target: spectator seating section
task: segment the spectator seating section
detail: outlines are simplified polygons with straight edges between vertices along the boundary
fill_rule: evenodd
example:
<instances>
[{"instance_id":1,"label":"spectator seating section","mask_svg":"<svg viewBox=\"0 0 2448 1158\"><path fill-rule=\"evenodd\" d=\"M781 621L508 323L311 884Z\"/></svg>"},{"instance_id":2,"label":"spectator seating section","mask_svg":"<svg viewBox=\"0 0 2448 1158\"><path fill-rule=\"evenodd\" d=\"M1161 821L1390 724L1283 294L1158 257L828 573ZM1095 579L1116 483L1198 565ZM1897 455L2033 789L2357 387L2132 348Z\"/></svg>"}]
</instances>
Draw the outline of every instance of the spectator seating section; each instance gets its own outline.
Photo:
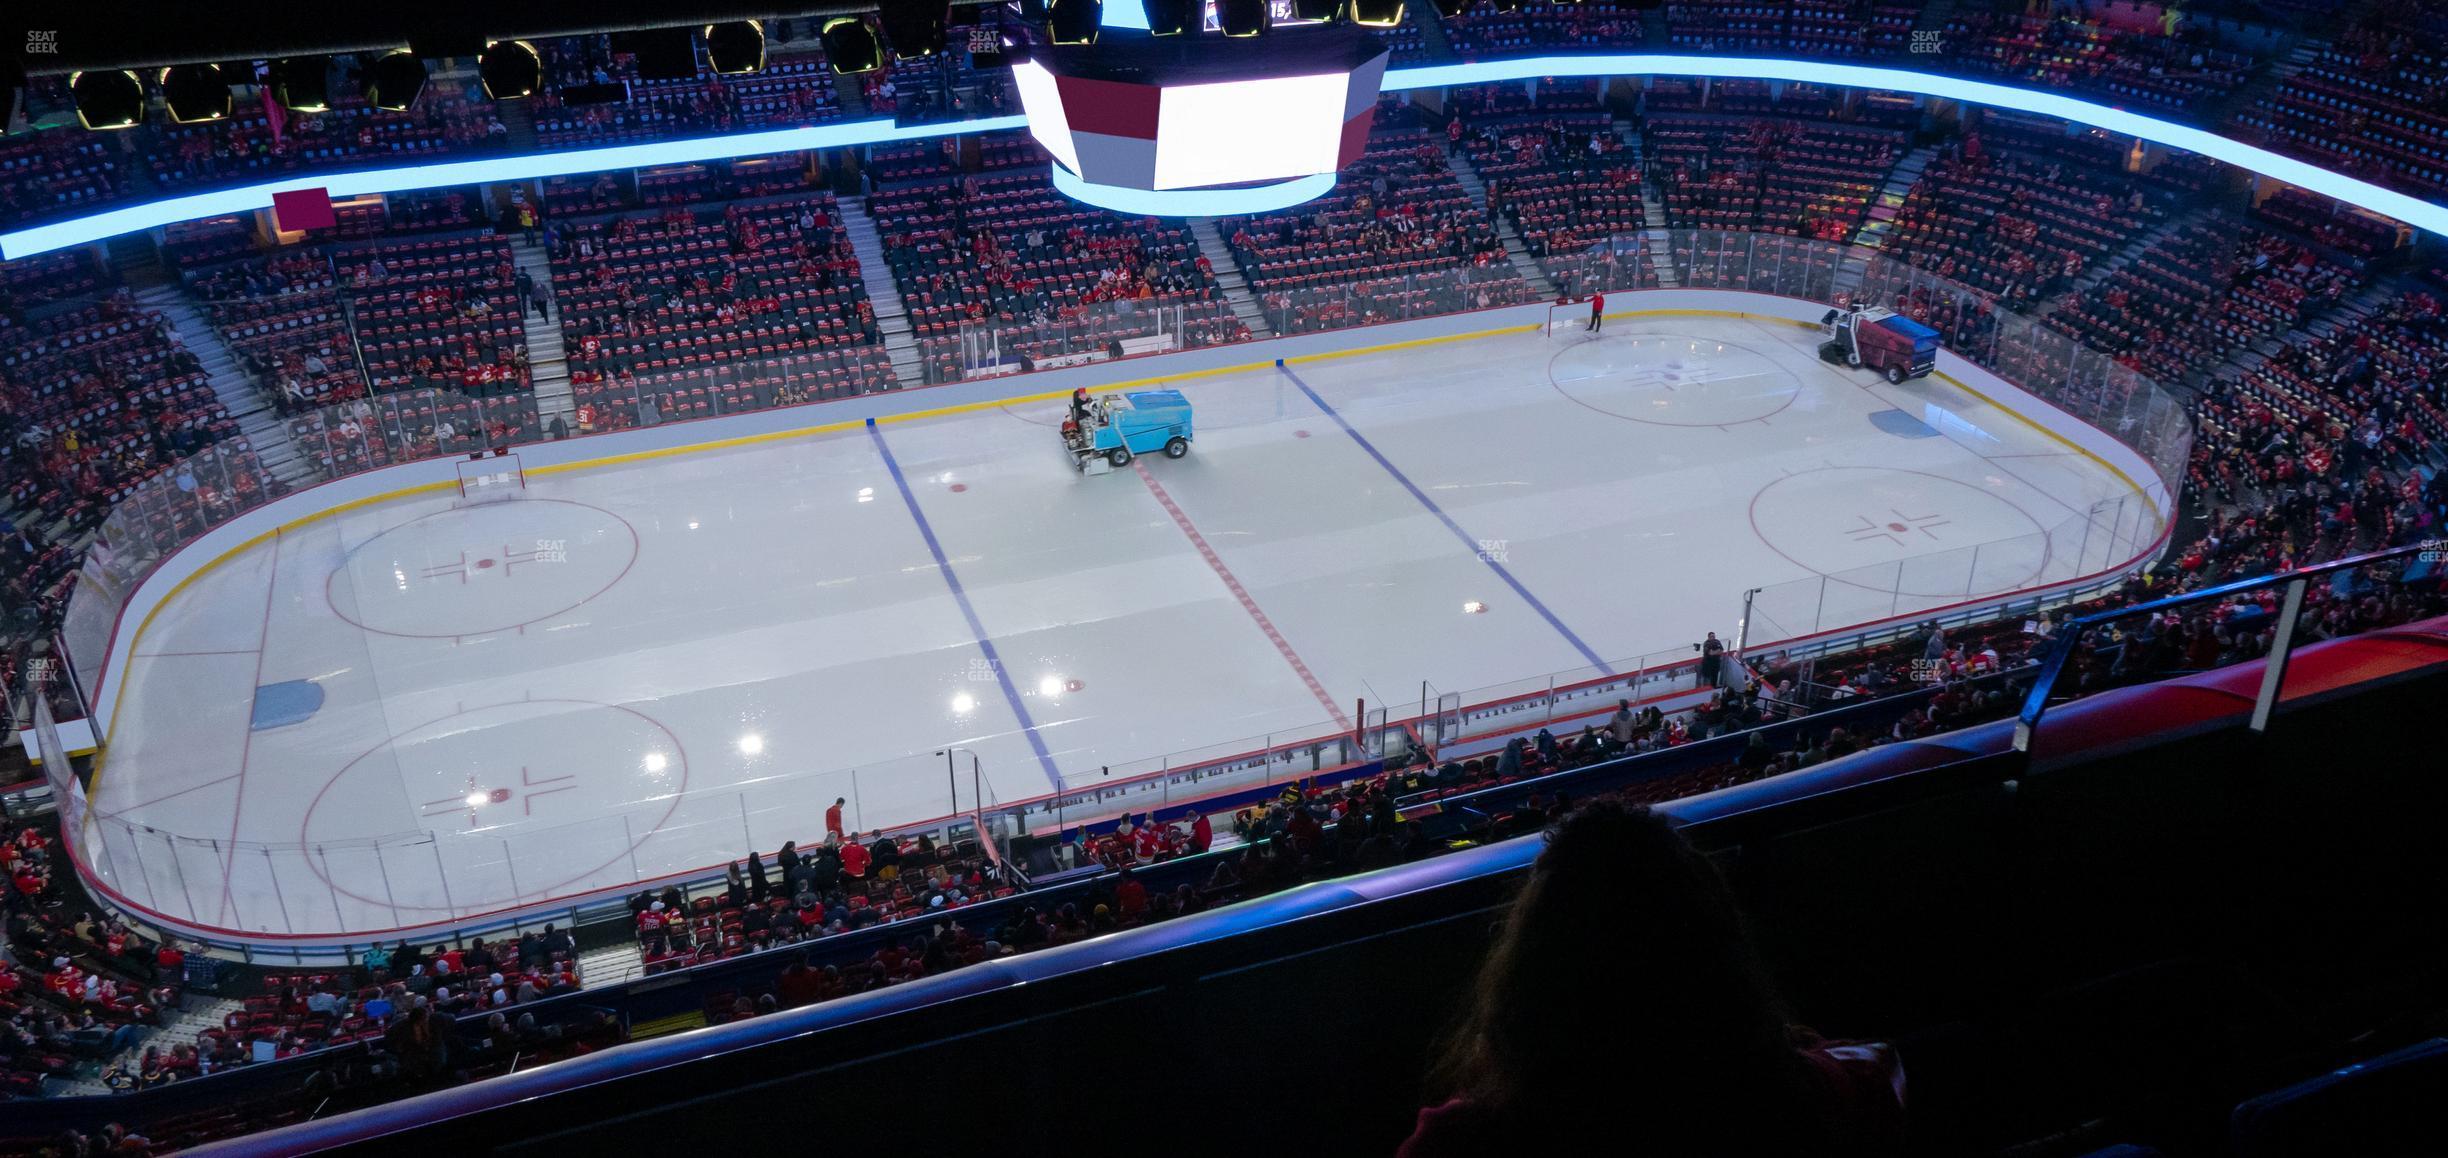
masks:
<instances>
[{"instance_id":1,"label":"spectator seating section","mask_svg":"<svg viewBox=\"0 0 2448 1158\"><path fill-rule=\"evenodd\" d=\"M2412 243L2411 229L2393 220L2359 210L2299 188L2283 187L2253 207L2254 216L2309 238L2317 244L2357 258L2371 258L2389 254Z\"/></svg>"},{"instance_id":2,"label":"spectator seating section","mask_svg":"<svg viewBox=\"0 0 2448 1158\"><path fill-rule=\"evenodd\" d=\"M82 553L81 535L98 527L114 505L182 458L217 444L232 469L226 478L195 481L188 505L148 507L149 522L124 526L129 537L176 543L217 521L277 493L193 356L176 342L160 316L136 308L122 289L95 304L72 306L31 323L0 322L0 436L9 452L0 456L0 485L7 492L0 516L26 534L0 541L0 589L13 607L31 610L34 624L52 624L63 607ZM122 549L140 552L145 544L128 541Z\"/></svg>"},{"instance_id":3,"label":"spectator seating section","mask_svg":"<svg viewBox=\"0 0 2448 1158\"><path fill-rule=\"evenodd\" d=\"M64 216L85 212L125 194L127 177L120 171L116 148L105 136L66 128L0 137L0 224L10 225L40 217Z\"/></svg>"},{"instance_id":4,"label":"spectator seating section","mask_svg":"<svg viewBox=\"0 0 2448 1158\"><path fill-rule=\"evenodd\" d=\"M237 297L210 304L208 316L243 367L256 374L256 384L276 407L285 411L362 396L367 388L355 357L355 342L343 302L335 289L322 288L266 297Z\"/></svg>"},{"instance_id":5,"label":"spectator seating section","mask_svg":"<svg viewBox=\"0 0 2448 1158\"><path fill-rule=\"evenodd\" d=\"M153 181L165 191L180 192L219 185L268 180L287 172L416 162L507 148L508 135L489 102L455 99L443 94L443 84L435 82L405 111L376 110L354 95L337 98L330 109L315 114L268 110L255 97L244 98L228 120L184 125L165 123L143 130L152 135L143 152Z\"/></svg>"},{"instance_id":6,"label":"spectator seating section","mask_svg":"<svg viewBox=\"0 0 2448 1158\"><path fill-rule=\"evenodd\" d=\"M1525 0L1515 12L1504 12L1489 4L1478 4L1459 17L1443 21L1443 32L1453 52L1464 60L1573 51L1623 51L1639 47L1644 35L1640 11L1618 0ZM1427 5L1414 6L1413 20L1437 19ZM1396 58L1394 65L1408 63Z\"/></svg>"},{"instance_id":7,"label":"spectator seating section","mask_svg":"<svg viewBox=\"0 0 2448 1158\"><path fill-rule=\"evenodd\" d=\"M1227 217L1217 222L1261 307L1280 329L1299 333L1525 301L1529 291L1506 257L1492 223L1447 167L1445 134L1423 129L1410 111L1381 107L1363 156L1345 169L1332 192L1293 210L1247 218Z\"/></svg>"},{"instance_id":8,"label":"spectator seating section","mask_svg":"<svg viewBox=\"0 0 2448 1158\"><path fill-rule=\"evenodd\" d=\"M643 421L702 416L894 388L895 381L866 297L861 268L829 193L753 203L736 203L718 212L675 209L562 228L558 234L554 281L582 432L625 428Z\"/></svg>"},{"instance_id":9,"label":"spectator seating section","mask_svg":"<svg viewBox=\"0 0 2448 1158\"><path fill-rule=\"evenodd\" d=\"M861 856L853 873L850 863L812 844L807 852L812 876L802 888L790 888L777 879L769 896L721 892L689 898L675 888L659 896L643 892L631 902L644 969L649 974L733 957L775 946L901 921L944 919L948 911L1011 895L1016 891L989 855L973 842L939 848L930 838L873 834L861 839L862 851L889 843L894 851L891 860Z\"/></svg>"},{"instance_id":10,"label":"spectator seating section","mask_svg":"<svg viewBox=\"0 0 2448 1158\"><path fill-rule=\"evenodd\" d=\"M1784 118L1738 120L1661 116L1649 120L1647 141L1654 172L1671 227L1782 233L1828 240L1845 240L1857 228L1869 201L1904 150L1904 137L1891 130Z\"/></svg>"},{"instance_id":11,"label":"spectator seating section","mask_svg":"<svg viewBox=\"0 0 2448 1158\"><path fill-rule=\"evenodd\" d=\"M931 382L953 380L963 373L961 338L964 327L995 338L1005 354L1029 356L1071 352L1156 332L1163 306L1187 306L1185 344L1204 345L1243 340L1248 332L1231 314L1187 224L1130 218L1073 201L1053 189L1040 151L990 139L988 155L1011 163L1006 170L878 191L868 202ZM1106 303L1133 301L1161 309L1124 311Z\"/></svg>"},{"instance_id":12,"label":"spectator seating section","mask_svg":"<svg viewBox=\"0 0 2448 1158\"><path fill-rule=\"evenodd\" d=\"M2068 298L2047 321L2159 381L2176 382L2244 344L2294 328L2359 286L2362 275L2287 237L2243 225L2224 216L2189 224L2158 240L2098 286L2077 298Z\"/></svg>"},{"instance_id":13,"label":"spectator seating section","mask_svg":"<svg viewBox=\"0 0 2448 1158\"><path fill-rule=\"evenodd\" d=\"M373 391L454 388L472 394L529 390L524 331L513 284L513 261L508 240L486 235L387 242L343 251L333 259L350 299L368 384Z\"/></svg>"},{"instance_id":14,"label":"spectator seating section","mask_svg":"<svg viewBox=\"0 0 2448 1158\"><path fill-rule=\"evenodd\" d=\"M0 314L28 309L55 301L101 296L116 280L116 275L88 249L69 249L0 263Z\"/></svg>"},{"instance_id":15,"label":"spectator seating section","mask_svg":"<svg viewBox=\"0 0 2448 1158\"><path fill-rule=\"evenodd\" d=\"M1679 49L1807 56L1858 56L1872 47L1872 32L1879 32L1879 45L1893 44L1897 32L1910 32L1911 18L1891 7L1864 12L1864 6L1847 0L1792 0L1788 3L1768 3L1757 0L1676 0L1665 7L1672 45Z\"/></svg>"},{"instance_id":16,"label":"spectator seating section","mask_svg":"<svg viewBox=\"0 0 2448 1158\"><path fill-rule=\"evenodd\" d=\"M2164 201L2122 173L2017 149L1991 149L1977 136L1949 147L1928 165L1899 208L1887 253L1995 296L2018 308L2035 304L2165 216Z\"/></svg>"},{"instance_id":17,"label":"spectator seating section","mask_svg":"<svg viewBox=\"0 0 2448 1158\"><path fill-rule=\"evenodd\" d=\"M2441 97L2448 92L2448 53L2437 48L2448 10L2437 3L2382 6L2362 25L2336 38L2300 71L2286 78L2254 107L2236 116L2234 131L2243 138L2418 195L2436 198L2448 190L2448 113L2441 112Z\"/></svg>"},{"instance_id":18,"label":"spectator seating section","mask_svg":"<svg viewBox=\"0 0 2448 1158\"><path fill-rule=\"evenodd\" d=\"M634 59L611 51L603 35L562 38L547 46L547 73L561 83L627 82L629 99L614 104L568 105L553 84L533 100L537 142L549 148L602 145L827 122L841 117L831 72L820 50L795 48L773 54L761 72L735 76L705 74L692 80L646 81L637 79Z\"/></svg>"},{"instance_id":19,"label":"spectator seating section","mask_svg":"<svg viewBox=\"0 0 2448 1158\"><path fill-rule=\"evenodd\" d=\"M2439 367L2448 366L2448 318L2443 318L2440 299L2427 291L2408 289L2350 326L2338 326L2319 336L2301 332L2239 375L2226 375L2196 401L2197 437L2189 487L2196 494L2234 503L2319 481L2342 487L2362 481L2362 466L2385 465L2402 469L2436 460L2435 450L2448 440L2448 397L2443 397ZM2363 505L2384 510L2390 499Z\"/></svg>"},{"instance_id":20,"label":"spectator seating section","mask_svg":"<svg viewBox=\"0 0 2448 1158\"><path fill-rule=\"evenodd\" d=\"M2116 28L2103 19L2045 18L2006 12L1956 11L1946 22L1943 42L1947 66L1961 71L1992 74L2033 88L2066 89L2131 103L2181 111L2237 87L2251 75L2255 63L2250 57L2216 47L2208 32L2185 30L2174 36Z\"/></svg>"},{"instance_id":21,"label":"spectator seating section","mask_svg":"<svg viewBox=\"0 0 2448 1158\"><path fill-rule=\"evenodd\" d=\"M1535 102L1517 86L1457 91L1451 95L1449 109L1462 117L1467 132L1462 141L1465 154L1488 188L1491 204L1501 209L1531 253L1543 259L1572 257L1617 235L1636 234L1646 227L1638 168L1592 86L1578 83L1551 84L1538 92Z\"/></svg>"}]
</instances>

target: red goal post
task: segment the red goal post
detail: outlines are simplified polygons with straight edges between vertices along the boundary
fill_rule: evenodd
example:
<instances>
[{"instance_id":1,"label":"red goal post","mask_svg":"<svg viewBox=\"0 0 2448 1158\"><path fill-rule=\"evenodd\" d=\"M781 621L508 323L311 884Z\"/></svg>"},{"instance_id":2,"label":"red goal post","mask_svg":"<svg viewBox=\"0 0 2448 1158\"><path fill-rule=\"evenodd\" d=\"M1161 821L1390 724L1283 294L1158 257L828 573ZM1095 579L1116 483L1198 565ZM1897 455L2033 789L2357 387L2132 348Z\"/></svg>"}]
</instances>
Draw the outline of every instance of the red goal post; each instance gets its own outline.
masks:
<instances>
[{"instance_id":1,"label":"red goal post","mask_svg":"<svg viewBox=\"0 0 2448 1158\"><path fill-rule=\"evenodd\" d=\"M522 462L516 453L504 451L473 453L457 460L457 497L462 502L478 502L515 497L525 490L526 481Z\"/></svg>"},{"instance_id":2,"label":"red goal post","mask_svg":"<svg viewBox=\"0 0 2448 1158\"><path fill-rule=\"evenodd\" d=\"M1565 337L1580 334L1586 329L1591 308L1588 298L1560 298L1547 305L1543 333L1550 338Z\"/></svg>"}]
</instances>

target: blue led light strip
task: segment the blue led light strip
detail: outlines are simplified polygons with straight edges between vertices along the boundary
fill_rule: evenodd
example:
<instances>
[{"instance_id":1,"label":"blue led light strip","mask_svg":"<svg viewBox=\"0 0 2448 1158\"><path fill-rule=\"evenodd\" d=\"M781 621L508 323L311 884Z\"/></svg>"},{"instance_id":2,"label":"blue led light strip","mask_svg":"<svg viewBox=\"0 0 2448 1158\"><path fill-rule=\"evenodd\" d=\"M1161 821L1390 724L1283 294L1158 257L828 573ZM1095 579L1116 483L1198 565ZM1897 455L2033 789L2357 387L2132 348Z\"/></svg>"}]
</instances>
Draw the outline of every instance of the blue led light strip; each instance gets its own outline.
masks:
<instances>
[{"instance_id":1,"label":"blue led light strip","mask_svg":"<svg viewBox=\"0 0 2448 1158\"><path fill-rule=\"evenodd\" d=\"M177 222L269 209L275 193L320 187L338 198L737 158L1025 128L1024 116L1007 116L903 127L882 119L506 157L492 157L363 170L303 173L273 181L152 201L0 234L0 258L17 259Z\"/></svg>"},{"instance_id":2,"label":"blue led light strip","mask_svg":"<svg viewBox=\"0 0 2448 1158\"><path fill-rule=\"evenodd\" d=\"M1389 70L1382 87L1386 92L1551 77L1602 77L1628 74L1798 81L1842 87L1908 92L2060 118L2200 154L2403 221L2427 232L2448 236L2448 208L2207 131L2059 94L1900 69L1797 60L1650 54L1604 54L1523 58Z\"/></svg>"},{"instance_id":3,"label":"blue led light strip","mask_svg":"<svg viewBox=\"0 0 2448 1158\"><path fill-rule=\"evenodd\" d=\"M1913 93L2052 116L2204 155L2391 217L2430 233L2448 237L2448 208L2204 130L2050 92L1891 68L1797 60L1653 54L1603 54L1535 57L1388 70L1383 88L1396 91L1552 77L1652 75L1781 80ZM267 183L164 199L0 234L0 258L21 258L180 221L266 209L277 191L322 187L341 197L891 142L1025 127L1025 117L1008 116L908 127L875 120L522 156L436 163L338 173L303 174Z\"/></svg>"},{"instance_id":4,"label":"blue led light strip","mask_svg":"<svg viewBox=\"0 0 2448 1158\"><path fill-rule=\"evenodd\" d=\"M1055 189L1077 201L1134 216L1175 217L1218 217L1266 213L1307 202L1332 191L1337 176L1331 172L1262 185L1226 188L1149 190L1091 182L1077 175L1058 162L1050 166Z\"/></svg>"}]
</instances>

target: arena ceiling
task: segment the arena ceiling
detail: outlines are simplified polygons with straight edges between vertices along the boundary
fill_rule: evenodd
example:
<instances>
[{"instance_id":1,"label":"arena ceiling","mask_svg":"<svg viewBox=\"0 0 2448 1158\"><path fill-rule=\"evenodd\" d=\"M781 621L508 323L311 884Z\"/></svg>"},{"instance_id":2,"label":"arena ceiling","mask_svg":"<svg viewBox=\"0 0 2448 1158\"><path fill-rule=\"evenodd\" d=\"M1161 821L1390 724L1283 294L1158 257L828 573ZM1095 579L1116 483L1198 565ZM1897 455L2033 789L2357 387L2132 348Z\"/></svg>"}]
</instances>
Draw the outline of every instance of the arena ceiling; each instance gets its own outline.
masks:
<instances>
[{"instance_id":1,"label":"arena ceiling","mask_svg":"<svg viewBox=\"0 0 2448 1158\"><path fill-rule=\"evenodd\" d=\"M175 3L171 0L115 0L95 5L77 5L58 0L29 0L9 7L0 42L10 46L36 43L35 33L57 50L16 55L30 76L101 67L135 68L309 54L338 54L389 48L431 37L538 38L694 25L742 19L800 18L876 10L875 2L775 6L714 0L421 0L402 3L265 5L249 7L212 2ZM957 7L977 7L995 0L953 0Z\"/></svg>"}]
</instances>

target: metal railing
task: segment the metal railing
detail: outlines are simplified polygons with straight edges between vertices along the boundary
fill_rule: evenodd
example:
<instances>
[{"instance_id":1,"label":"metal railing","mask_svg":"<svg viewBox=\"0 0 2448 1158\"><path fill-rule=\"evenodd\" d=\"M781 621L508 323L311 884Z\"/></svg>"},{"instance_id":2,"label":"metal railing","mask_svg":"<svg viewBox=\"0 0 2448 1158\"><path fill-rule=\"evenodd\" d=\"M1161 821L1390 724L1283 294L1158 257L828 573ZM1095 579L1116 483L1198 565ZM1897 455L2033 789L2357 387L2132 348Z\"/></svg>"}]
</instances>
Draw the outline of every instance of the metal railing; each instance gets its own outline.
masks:
<instances>
[{"instance_id":1,"label":"metal railing","mask_svg":"<svg viewBox=\"0 0 2448 1158\"><path fill-rule=\"evenodd\" d=\"M2145 621L2141 631L2129 636L2119 632L2108 643L2114 654L2097 672L2100 682L2122 684L2166 674L2167 669L2136 653L2158 645L2160 632L2176 627L2180 611L2216 604L2237 612L2215 625L2231 638L2269 633L2266 651L2251 649L2227 662L2268 658L2249 726L2255 732L2265 731L2283 690L2289 656L2306 630L2307 597L2317 582L2326 581L2331 598L2354 599L2396 582L2407 564L2436 565L2448 551L2435 541L2369 552L2276 575L2255 576L2139 604L2072 618L2059 625L2018 718L2014 746L2027 754L2033 751L2043 720L2075 656L2096 629L2138 619ZM2279 598L2274 610L2258 600L2238 600L2241 595L2275 591ZM2233 641L2221 649L2220 656L2232 655ZM2095 659L2104 650L2092 639ZM2077 694L2101 689L2083 686Z\"/></svg>"}]
</instances>

